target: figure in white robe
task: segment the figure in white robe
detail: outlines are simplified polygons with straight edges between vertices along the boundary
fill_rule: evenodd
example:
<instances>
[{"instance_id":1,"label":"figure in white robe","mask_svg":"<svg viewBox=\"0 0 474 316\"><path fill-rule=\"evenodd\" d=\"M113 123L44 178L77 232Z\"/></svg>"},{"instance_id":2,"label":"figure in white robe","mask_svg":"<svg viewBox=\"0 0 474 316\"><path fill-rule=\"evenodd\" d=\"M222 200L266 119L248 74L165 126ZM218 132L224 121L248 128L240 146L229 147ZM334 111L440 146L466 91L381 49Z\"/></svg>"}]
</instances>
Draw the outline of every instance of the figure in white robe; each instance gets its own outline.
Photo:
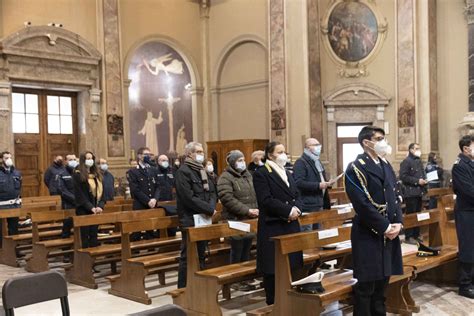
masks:
<instances>
[{"instance_id":1,"label":"figure in white robe","mask_svg":"<svg viewBox=\"0 0 474 316\"><path fill-rule=\"evenodd\" d=\"M181 128L178 131L177 136L176 151L178 154L178 156L184 155L184 149L188 142L187 141L184 129L185 129L184 124L183 124Z\"/></svg>"},{"instance_id":2,"label":"figure in white robe","mask_svg":"<svg viewBox=\"0 0 474 316\"><path fill-rule=\"evenodd\" d=\"M158 118L154 118L152 111L147 111L147 117L142 128L138 133L145 136L146 140L146 145L150 150L150 152L156 155L160 154L157 134L156 129L157 125L161 124L163 121L161 110Z\"/></svg>"}]
</instances>

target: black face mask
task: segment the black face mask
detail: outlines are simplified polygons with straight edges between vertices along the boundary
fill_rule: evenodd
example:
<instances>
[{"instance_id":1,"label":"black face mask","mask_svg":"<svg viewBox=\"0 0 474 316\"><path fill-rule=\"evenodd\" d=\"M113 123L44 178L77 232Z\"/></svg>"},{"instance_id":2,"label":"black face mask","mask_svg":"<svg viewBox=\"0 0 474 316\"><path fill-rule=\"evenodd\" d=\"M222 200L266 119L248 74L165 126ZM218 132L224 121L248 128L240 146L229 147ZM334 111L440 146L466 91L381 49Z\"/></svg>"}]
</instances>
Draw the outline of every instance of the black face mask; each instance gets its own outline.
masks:
<instances>
[{"instance_id":1,"label":"black face mask","mask_svg":"<svg viewBox=\"0 0 474 316\"><path fill-rule=\"evenodd\" d=\"M148 155L144 155L143 161L148 164L152 163L151 162L151 157Z\"/></svg>"},{"instance_id":2,"label":"black face mask","mask_svg":"<svg viewBox=\"0 0 474 316\"><path fill-rule=\"evenodd\" d=\"M53 163L58 166L62 166L63 165L63 161L62 160L58 160Z\"/></svg>"}]
</instances>

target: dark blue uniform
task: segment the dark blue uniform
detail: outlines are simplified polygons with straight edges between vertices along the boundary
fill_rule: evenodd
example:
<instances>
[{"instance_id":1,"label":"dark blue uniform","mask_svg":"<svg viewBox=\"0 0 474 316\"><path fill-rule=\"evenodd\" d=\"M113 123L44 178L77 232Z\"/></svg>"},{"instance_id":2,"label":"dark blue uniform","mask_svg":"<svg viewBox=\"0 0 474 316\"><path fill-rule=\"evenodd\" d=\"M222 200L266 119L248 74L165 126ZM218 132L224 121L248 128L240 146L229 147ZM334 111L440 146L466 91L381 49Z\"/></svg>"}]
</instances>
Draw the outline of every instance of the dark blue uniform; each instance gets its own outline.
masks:
<instances>
[{"instance_id":1,"label":"dark blue uniform","mask_svg":"<svg viewBox=\"0 0 474 316\"><path fill-rule=\"evenodd\" d=\"M165 168L158 166L157 169L157 177L159 186L160 196L159 201L170 201L174 200L173 195L173 190L175 187L175 178L173 174L173 171L171 167ZM167 216L177 215L176 206L165 206L164 208ZM169 228L168 231L168 236L175 236L177 229L175 228Z\"/></svg>"},{"instance_id":2,"label":"dark blue uniform","mask_svg":"<svg viewBox=\"0 0 474 316\"><path fill-rule=\"evenodd\" d=\"M21 193L22 179L21 173L12 166L8 170L4 166L0 166L0 202L13 202L10 204L0 205L0 209L5 209L16 208L21 207L21 204L16 203L14 200L19 198ZM18 234L18 218L8 218L8 235Z\"/></svg>"},{"instance_id":3,"label":"dark blue uniform","mask_svg":"<svg viewBox=\"0 0 474 316\"><path fill-rule=\"evenodd\" d=\"M459 154L458 158L452 169L453 192L457 195L455 205L455 220L458 239L460 268L460 289L467 289L471 288L474 281L474 163L470 158L463 154Z\"/></svg>"},{"instance_id":4,"label":"dark blue uniform","mask_svg":"<svg viewBox=\"0 0 474 316\"><path fill-rule=\"evenodd\" d=\"M160 197L160 193L157 173L157 169L153 167L147 167L145 168L137 164L137 167L129 170L126 175L129 183L130 188L130 192L133 199L133 210L149 209L148 204L150 200L154 198L158 201Z\"/></svg>"},{"instance_id":5,"label":"dark blue uniform","mask_svg":"<svg viewBox=\"0 0 474 316\"><path fill-rule=\"evenodd\" d=\"M104 173L103 171L103 183L104 197L105 201L110 201L114 200L115 191L114 184L114 177L109 171L105 171Z\"/></svg>"},{"instance_id":6,"label":"dark blue uniform","mask_svg":"<svg viewBox=\"0 0 474 316\"><path fill-rule=\"evenodd\" d=\"M76 206L75 201L74 184L72 174L73 176L74 168L66 167L64 172L58 176L58 192L61 196L62 209L74 209ZM72 218L68 218L63 220L62 238L67 238L71 236L71 230L73 226Z\"/></svg>"},{"instance_id":7,"label":"dark blue uniform","mask_svg":"<svg viewBox=\"0 0 474 316\"><path fill-rule=\"evenodd\" d=\"M53 163L46 171L44 175L44 182L48 188L50 195L59 195L60 193L58 189L59 182L59 178L62 174L66 172L65 168L62 164L60 165Z\"/></svg>"},{"instance_id":8,"label":"dark blue uniform","mask_svg":"<svg viewBox=\"0 0 474 316\"><path fill-rule=\"evenodd\" d=\"M384 290L390 276L403 274L403 269L401 247L399 237L391 241L383 235L391 223L402 223L402 214L399 200L397 195L396 176L390 164L381 159L378 165L367 153L359 155L355 161L348 166L345 175L345 189L356 213L351 230L352 253L354 276L358 279L358 283L355 287L355 306L354 315L380 315L385 314L384 295Z\"/></svg>"}]
</instances>

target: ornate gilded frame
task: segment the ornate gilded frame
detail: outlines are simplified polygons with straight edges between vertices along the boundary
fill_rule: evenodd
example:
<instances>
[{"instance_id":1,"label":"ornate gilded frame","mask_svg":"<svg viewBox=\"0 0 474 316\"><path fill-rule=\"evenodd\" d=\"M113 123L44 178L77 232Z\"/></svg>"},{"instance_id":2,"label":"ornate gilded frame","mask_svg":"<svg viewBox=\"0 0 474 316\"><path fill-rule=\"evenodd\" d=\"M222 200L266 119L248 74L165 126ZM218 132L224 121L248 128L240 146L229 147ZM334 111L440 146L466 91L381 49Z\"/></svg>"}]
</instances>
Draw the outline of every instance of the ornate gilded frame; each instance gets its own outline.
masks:
<instances>
[{"instance_id":1,"label":"ornate gilded frame","mask_svg":"<svg viewBox=\"0 0 474 316\"><path fill-rule=\"evenodd\" d=\"M342 77L349 78L356 78L366 76L368 75L367 66L376 56L380 50L386 37L388 24L385 17L383 17L376 7L375 0L333 0L330 5L321 23L321 31L323 35L323 41L328 53L333 61L340 66L337 73ZM377 26L377 39L371 51L364 57L356 61L350 61L342 59L334 50L331 44L329 36L329 23L331 15L336 7L340 4L346 2L354 2L366 5L373 14L376 20Z\"/></svg>"}]
</instances>

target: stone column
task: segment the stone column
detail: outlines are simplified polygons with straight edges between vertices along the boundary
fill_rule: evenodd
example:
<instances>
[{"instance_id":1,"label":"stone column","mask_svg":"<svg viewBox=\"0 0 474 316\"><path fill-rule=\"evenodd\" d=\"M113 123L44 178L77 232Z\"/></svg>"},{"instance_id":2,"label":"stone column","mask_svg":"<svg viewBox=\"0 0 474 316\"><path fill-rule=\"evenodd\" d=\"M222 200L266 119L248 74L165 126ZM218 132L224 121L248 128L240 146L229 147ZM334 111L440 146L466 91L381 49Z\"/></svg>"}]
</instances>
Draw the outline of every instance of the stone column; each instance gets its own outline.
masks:
<instances>
[{"instance_id":1,"label":"stone column","mask_svg":"<svg viewBox=\"0 0 474 316\"><path fill-rule=\"evenodd\" d=\"M468 46L469 78L468 82L469 84L468 112L460 123L461 131L462 134L473 133L474 131L474 66L474 0L465 0L466 4L465 13L468 25Z\"/></svg>"},{"instance_id":2,"label":"stone column","mask_svg":"<svg viewBox=\"0 0 474 316\"><path fill-rule=\"evenodd\" d=\"M8 81L0 81L0 135L2 135L0 138L0 151L8 150L13 153L14 149L11 115L11 105L10 107L11 99L11 83Z\"/></svg>"},{"instance_id":3,"label":"stone column","mask_svg":"<svg viewBox=\"0 0 474 316\"><path fill-rule=\"evenodd\" d=\"M286 65L285 58L285 7L284 0L269 0L269 44L270 68L269 83L270 89L271 131L270 136L271 140L280 142L287 145L287 123L286 74L285 69Z\"/></svg>"},{"instance_id":4,"label":"stone column","mask_svg":"<svg viewBox=\"0 0 474 316\"><path fill-rule=\"evenodd\" d=\"M199 121L202 125L200 126L202 138L197 135L194 136L196 140L201 142L205 146L207 141L215 140L216 135L215 126L211 125L212 119L212 115L216 115L211 110L211 93L210 89L211 85L210 76L210 58L209 35L209 28L210 0L200 0L201 33L201 43L202 65L202 82L203 86L202 103L201 103L203 111L198 115L203 117Z\"/></svg>"}]
</instances>

